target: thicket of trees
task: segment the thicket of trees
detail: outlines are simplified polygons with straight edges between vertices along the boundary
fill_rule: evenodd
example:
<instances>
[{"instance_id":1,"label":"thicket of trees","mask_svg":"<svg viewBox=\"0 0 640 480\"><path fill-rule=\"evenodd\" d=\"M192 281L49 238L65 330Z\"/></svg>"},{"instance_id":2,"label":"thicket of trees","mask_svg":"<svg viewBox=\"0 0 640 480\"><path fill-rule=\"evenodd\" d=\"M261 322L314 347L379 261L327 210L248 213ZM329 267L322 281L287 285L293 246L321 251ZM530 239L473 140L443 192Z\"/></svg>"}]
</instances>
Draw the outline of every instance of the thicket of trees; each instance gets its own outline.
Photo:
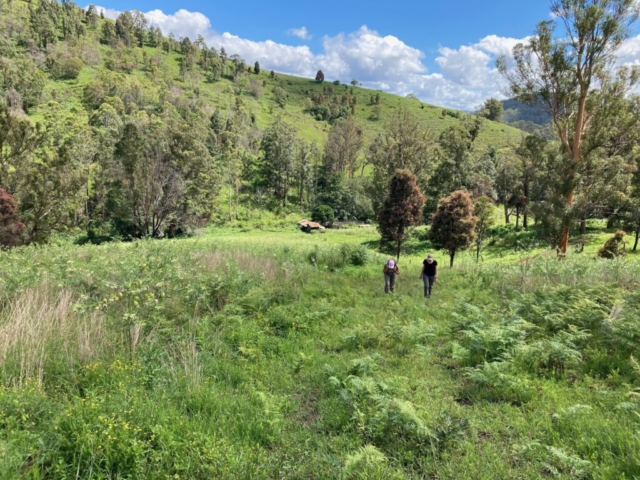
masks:
<instances>
[{"instance_id":1,"label":"thicket of trees","mask_svg":"<svg viewBox=\"0 0 640 480\"><path fill-rule=\"evenodd\" d=\"M553 231L560 254L566 254L572 225L577 218L584 217L600 203L597 192L602 190L603 178L609 180L619 158L624 156L637 141L638 100L628 96L639 79L637 67L615 68L616 53L630 36L630 26L638 19L639 11L635 0L552 0L552 13L557 20L540 22L535 33L526 44L517 45L514 49L515 67L509 68L504 58L500 61L499 68L508 81L514 98L525 103L538 104L550 114L560 148L552 162L556 168L547 202L546 217L555 219L553 224L547 226ZM565 31L555 34L557 23L565 27ZM607 182L604 190L611 189Z\"/></svg>"},{"instance_id":2,"label":"thicket of trees","mask_svg":"<svg viewBox=\"0 0 640 480\"><path fill-rule=\"evenodd\" d=\"M564 255L571 231L583 232L589 218L606 218L610 225L632 233L636 247L640 238L639 99L631 93L639 75L635 68L614 69L613 56L627 36L636 15L632 0L554 0L552 10L571 35L552 35L554 22L542 22L527 44L516 46L514 67L499 63L516 99L547 110L555 129L554 135L525 135L508 148L481 147L477 141L487 119L499 119L501 103L490 99L476 116L444 111L458 121L437 136L408 110L398 109L385 116L380 134L369 141L355 114L357 99L352 87L325 82L321 70L316 78L322 84L308 100L305 110L330 126L325 146L302 140L286 116L287 90L274 86L269 97L280 117L263 131L257 128L255 114L244 105L247 94L259 99L267 85L258 62L249 65L242 57L206 45L203 39L165 37L137 11L123 12L115 22L101 18L94 6L83 10L68 2L45 1L29 4L28 23L4 12L0 17L0 187L15 204L1 225L20 225L20 241L43 242L54 232L74 227L84 227L92 239L116 236L125 238L171 236L214 219L239 219L257 209L310 211L321 205L339 220L374 220L390 197L389 184L400 169L409 172L425 202L421 220L430 224L440 200L462 190L488 208L491 201L503 207L505 220L519 228L534 228ZM44 89L50 79L74 79L88 66L103 66L84 87L74 111L62 110L56 89ZM230 109L214 109L198 95L202 82L216 82L229 79ZM380 120L381 95L375 92L370 99ZM169 61L179 57L179 86ZM38 122L26 116L37 106Z\"/></svg>"}]
</instances>

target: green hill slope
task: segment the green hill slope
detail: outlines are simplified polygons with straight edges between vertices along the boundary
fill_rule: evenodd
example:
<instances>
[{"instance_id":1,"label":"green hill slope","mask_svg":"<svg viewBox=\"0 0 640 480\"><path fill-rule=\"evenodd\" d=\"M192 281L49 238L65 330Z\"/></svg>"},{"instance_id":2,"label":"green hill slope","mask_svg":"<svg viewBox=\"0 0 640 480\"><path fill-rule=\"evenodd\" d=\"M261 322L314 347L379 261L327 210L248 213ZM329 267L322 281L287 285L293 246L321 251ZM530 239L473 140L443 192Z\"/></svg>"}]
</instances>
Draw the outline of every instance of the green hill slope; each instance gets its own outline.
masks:
<instances>
[{"instance_id":1,"label":"green hill slope","mask_svg":"<svg viewBox=\"0 0 640 480\"><path fill-rule=\"evenodd\" d=\"M498 149L519 143L524 132L504 124L485 121L471 132L468 114L425 104L417 100L330 81L323 82L266 71L247 59L207 46L202 39L165 37L138 12L125 12L115 21L99 17L94 7L86 11L72 4L50 0L16 1L0 4L0 130L0 187L14 197L27 242L44 241L54 232L78 227L124 238L166 235L174 231L201 226L215 218L221 222L250 217L252 211L311 210L320 203L330 206L341 220L372 220L386 190L388 179L397 168L406 168L419 177L419 187L434 201L461 187L481 194L492 194L493 157L485 154L490 147ZM418 132L418 138L400 141L423 145L407 157L393 146L399 137L377 138L393 130ZM339 124L330 148L345 148L339 155L322 150L330 131ZM445 130L456 145L446 152L444 139L437 145L438 135ZM334 141L345 128L351 129L347 140ZM429 188L429 178L436 175L442 165L442 176Z\"/></svg>"},{"instance_id":2,"label":"green hill slope","mask_svg":"<svg viewBox=\"0 0 640 480\"><path fill-rule=\"evenodd\" d=\"M239 96L252 115L259 129L263 129L280 116L298 128L301 137L323 143L330 126L329 122L317 119L307 111L312 95L325 94L325 104L337 103L345 94L356 102L353 112L364 131L365 139L370 140L381 131L386 120L398 109L408 109L426 123L436 134L456 123L459 112L444 113L441 107L424 104L417 100L362 88L327 82L319 83L314 80L277 73L273 78L268 71L263 70L258 74L245 72L241 75L223 76L217 81L208 81L206 71L198 64L186 75L181 74L181 63L185 57L181 53L151 46L148 40L143 48L104 45L104 24L112 20L96 18L94 27L85 17L82 25L83 35L78 38L70 38L59 34L57 43L47 46L47 60L41 66L41 71L47 75L39 105L53 99L67 110L83 107L90 108L83 100L84 91L105 71L121 75L122 81L133 82L149 100L162 94L163 89L168 89L205 108L228 111L233 109ZM522 131L502 124L487 121L478 143L482 146L501 146L519 139ZM18 0L0 11L0 20L5 24L15 25L14 32L20 34L28 30L29 18L29 3ZM55 62L63 60L69 56L79 57L84 63L76 79L60 79L56 73ZM28 45L20 45L21 41L17 41L16 59L25 60L31 56ZM273 92L279 87L283 89L287 97L286 105L279 107ZM31 117L38 118L38 106L29 110ZM379 95L379 106L370 100L375 94ZM181 48L177 41L169 49ZM154 68L150 68L150 62L155 62Z\"/></svg>"}]
</instances>

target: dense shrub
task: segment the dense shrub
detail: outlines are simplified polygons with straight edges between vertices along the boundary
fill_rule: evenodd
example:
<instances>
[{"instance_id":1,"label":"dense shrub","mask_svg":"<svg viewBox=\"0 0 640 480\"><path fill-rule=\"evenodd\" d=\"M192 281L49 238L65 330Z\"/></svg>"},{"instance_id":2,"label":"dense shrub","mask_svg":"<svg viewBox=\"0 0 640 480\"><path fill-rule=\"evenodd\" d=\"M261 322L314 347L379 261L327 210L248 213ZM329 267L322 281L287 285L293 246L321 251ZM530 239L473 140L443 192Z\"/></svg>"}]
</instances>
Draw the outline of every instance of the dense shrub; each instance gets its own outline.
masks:
<instances>
[{"instance_id":1,"label":"dense shrub","mask_svg":"<svg viewBox=\"0 0 640 480\"><path fill-rule=\"evenodd\" d=\"M312 220L316 222L323 223L333 222L335 219L335 214L333 208L327 205L319 205L315 207L312 213Z\"/></svg>"},{"instance_id":2,"label":"dense shrub","mask_svg":"<svg viewBox=\"0 0 640 480\"><path fill-rule=\"evenodd\" d=\"M77 79L84 65L83 61L79 58L75 57L69 57L65 56L54 61L51 70L52 76L57 79L66 80L70 80Z\"/></svg>"},{"instance_id":3,"label":"dense shrub","mask_svg":"<svg viewBox=\"0 0 640 480\"><path fill-rule=\"evenodd\" d=\"M276 102L282 109L286 106L288 98L288 96L285 90L280 87L275 87L273 91L273 94Z\"/></svg>"},{"instance_id":4,"label":"dense shrub","mask_svg":"<svg viewBox=\"0 0 640 480\"><path fill-rule=\"evenodd\" d=\"M517 230L513 224L503 224L491 228L489 235L489 246L498 245L514 249L515 250L524 250L533 248L539 245L541 242L538 231L534 229L521 229Z\"/></svg>"},{"instance_id":5,"label":"dense shrub","mask_svg":"<svg viewBox=\"0 0 640 480\"><path fill-rule=\"evenodd\" d=\"M316 120L321 121L334 122L340 119L349 117L350 112L348 105L339 105L334 103L330 104L312 104L308 104L306 109Z\"/></svg>"},{"instance_id":6,"label":"dense shrub","mask_svg":"<svg viewBox=\"0 0 640 480\"><path fill-rule=\"evenodd\" d=\"M307 261L314 266L325 267L331 271L335 271L349 265L356 266L363 266L369 263L371 259L371 253L364 245L352 245L344 244L336 248L327 248L323 249L315 248L307 254Z\"/></svg>"},{"instance_id":7,"label":"dense shrub","mask_svg":"<svg viewBox=\"0 0 640 480\"><path fill-rule=\"evenodd\" d=\"M626 236L626 232L620 230L615 233L614 237L609 238L605 243L604 246L599 249L598 254L600 258L612 259L621 256L623 256L627 253L624 249L624 239Z\"/></svg>"}]
</instances>

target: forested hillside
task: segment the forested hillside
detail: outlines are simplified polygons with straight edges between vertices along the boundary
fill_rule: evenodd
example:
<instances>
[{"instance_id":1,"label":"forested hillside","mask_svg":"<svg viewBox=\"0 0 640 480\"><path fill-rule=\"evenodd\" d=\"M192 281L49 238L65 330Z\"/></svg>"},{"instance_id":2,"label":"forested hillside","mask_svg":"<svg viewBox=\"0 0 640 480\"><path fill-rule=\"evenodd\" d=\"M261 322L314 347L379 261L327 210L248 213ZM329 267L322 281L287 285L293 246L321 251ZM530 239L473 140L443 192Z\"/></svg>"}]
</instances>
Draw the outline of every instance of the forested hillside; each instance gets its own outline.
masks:
<instances>
[{"instance_id":1,"label":"forested hillside","mask_svg":"<svg viewBox=\"0 0 640 480\"><path fill-rule=\"evenodd\" d=\"M584 234L588 218L606 218L609 226L624 227L639 236L637 158L637 98L628 95L638 76L627 68L614 78L603 72L597 80L602 89L592 91L584 123L576 124L575 91L562 92L564 107L542 91L528 92L528 83L513 86L514 100L548 110L535 118L549 118L554 107L556 119L548 129L528 128L534 135L485 118L499 118L499 112L485 111L471 115L423 104L414 97L403 98L329 80L320 70L314 79L297 78L262 69L259 63L205 44L204 39L167 37L138 11L124 12L114 21L103 18L93 6L84 10L69 2L46 1L28 2L0 2L0 86L0 182L4 211L2 246L47 241L54 232L87 231L85 241L175 236L207 223L261 219L261 212L311 214L316 217L366 221L375 220L385 198L390 180L398 169L411 171L424 198L424 222L429 223L439 200L460 189L477 199L484 196L503 206L505 221L529 227L532 218L540 236L566 253L570 231L578 226ZM601 72L612 71L611 58L601 59ZM576 151L567 138L582 138ZM527 75L526 57L517 66ZM500 107L500 102L489 99L486 105Z\"/></svg>"},{"instance_id":2,"label":"forested hillside","mask_svg":"<svg viewBox=\"0 0 640 480\"><path fill-rule=\"evenodd\" d=\"M522 103L512 99L502 101L504 112L501 119L507 124L516 127L529 133L545 136L552 136L550 126L552 119L551 115L539 107L539 105L530 105Z\"/></svg>"},{"instance_id":3,"label":"forested hillside","mask_svg":"<svg viewBox=\"0 0 640 480\"><path fill-rule=\"evenodd\" d=\"M465 163L479 164L468 186L490 195L492 187L487 180L495 171L494 151L521 141L520 130L404 98L330 81L319 71L318 79L297 78L261 69L254 61L205 45L203 39L166 37L137 11L121 14L115 22L101 17L95 8L81 9L69 2L3 0L0 4L0 135L0 186L14 199L23 242L45 242L53 232L74 228L86 229L92 238L166 236L210 221L249 217L251 211L282 208L309 211L320 203L329 204L340 219L373 219L389 176L399 167L410 168L421 177L424 190L441 155L437 144L453 140ZM393 158L392 145L407 141L412 145L410 155ZM432 181L431 193L436 197L449 192L439 190L440 181Z\"/></svg>"},{"instance_id":4,"label":"forested hillside","mask_svg":"<svg viewBox=\"0 0 640 480\"><path fill-rule=\"evenodd\" d=\"M548 128L531 128L529 134L495 121L505 114L502 102L490 98L473 116L334 81L320 71L310 80L264 70L256 61L205 45L201 38L179 39L165 36L139 12L123 12L115 22L69 2L0 0L0 479L186 479L500 480L504 479L623 480L640 478L640 251L640 66L621 66L618 57L640 15L635 0L555 0L531 37L495 63L517 107L534 104L549 121ZM302 216L312 219L303 234L297 224Z\"/></svg>"}]
</instances>

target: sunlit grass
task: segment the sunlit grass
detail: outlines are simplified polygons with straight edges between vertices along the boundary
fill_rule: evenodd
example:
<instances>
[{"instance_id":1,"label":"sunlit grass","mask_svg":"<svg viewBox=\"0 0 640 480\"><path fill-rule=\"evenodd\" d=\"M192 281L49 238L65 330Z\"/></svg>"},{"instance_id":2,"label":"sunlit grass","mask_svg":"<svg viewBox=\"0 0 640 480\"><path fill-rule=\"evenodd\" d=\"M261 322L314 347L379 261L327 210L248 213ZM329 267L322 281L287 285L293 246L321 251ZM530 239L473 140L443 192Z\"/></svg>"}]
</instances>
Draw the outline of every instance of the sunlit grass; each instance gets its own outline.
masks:
<instances>
[{"instance_id":1,"label":"sunlit grass","mask_svg":"<svg viewBox=\"0 0 640 480\"><path fill-rule=\"evenodd\" d=\"M632 478L637 474L637 403L630 393L640 378L630 357L640 336L636 321L638 274L637 256L612 261L597 260L593 253L606 233L596 233L583 252L558 262L553 251L542 246L522 251L495 243L477 263L471 252L461 254L451 270L442 252L435 252L443 264L434 297L425 302L418 277L422 259L429 248L419 232L408 242L396 295L384 296L381 266L386 257L372 249L378 240L375 229L349 228L308 235L297 230L293 216L285 225L267 222L261 231L248 225L210 230L189 239L77 246L64 243L0 252L0 354L0 439L3 455L1 478L22 478L26 474L48 478L162 478L167 475L183 478L427 478L509 478L537 478L555 471L562 478Z\"/></svg>"}]
</instances>

